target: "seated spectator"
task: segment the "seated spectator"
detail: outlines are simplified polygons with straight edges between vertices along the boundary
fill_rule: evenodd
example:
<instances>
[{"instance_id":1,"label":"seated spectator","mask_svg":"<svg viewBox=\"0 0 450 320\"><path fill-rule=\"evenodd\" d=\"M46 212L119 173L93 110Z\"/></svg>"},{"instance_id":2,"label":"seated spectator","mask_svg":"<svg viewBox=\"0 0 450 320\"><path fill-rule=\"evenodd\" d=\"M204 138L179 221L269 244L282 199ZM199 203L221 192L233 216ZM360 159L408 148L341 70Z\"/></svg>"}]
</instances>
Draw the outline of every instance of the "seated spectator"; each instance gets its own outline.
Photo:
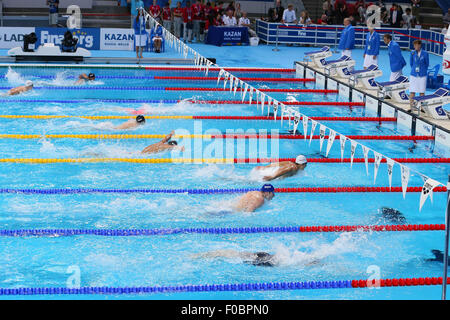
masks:
<instances>
[{"instance_id":1,"label":"seated spectator","mask_svg":"<svg viewBox=\"0 0 450 320\"><path fill-rule=\"evenodd\" d=\"M328 15L326 16L331 16L332 14L333 13L331 0L325 0L323 3L323 10L324 14Z\"/></svg>"},{"instance_id":2,"label":"seated spectator","mask_svg":"<svg viewBox=\"0 0 450 320\"><path fill-rule=\"evenodd\" d=\"M207 35L210 26L219 26L221 25L220 14L215 11L216 10L212 10L208 16L205 22L205 32Z\"/></svg>"},{"instance_id":3,"label":"seated spectator","mask_svg":"<svg viewBox=\"0 0 450 320\"><path fill-rule=\"evenodd\" d=\"M223 2L221 1L220 0L217 4L216 8L215 6L216 13L220 14L221 18L223 16L225 11L223 7Z\"/></svg>"},{"instance_id":4,"label":"seated spectator","mask_svg":"<svg viewBox=\"0 0 450 320\"><path fill-rule=\"evenodd\" d=\"M319 19L318 19L317 23L320 25L326 25L330 24L329 21L330 20L326 13L322 14L321 18Z\"/></svg>"},{"instance_id":5,"label":"seated spectator","mask_svg":"<svg viewBox=\"0 0 450 320\"><path fill-rule=\"evenodd\" d=\"M390 26L394 28L400 28L401 26L401 19L402 15L398 5L394 3L393 3L390 14Z\"/></svg>"},{"instance_id":6,"label":"seated spectator","mask_svg":"<svg viewBox=\"0 0 450 320\"><path fill-rule=\"evenodd\" d=\"M242 16L239 20L239 26L247 27L249 33L252 37L256 37L256 33L255 31L251 29L251 24L246 12L242 12Z\"/></svg>"},{"instance_id":7,"label":"seated spectator","mask_svg":"<svg viewBox=\"0 0 450 320\"><path fill-rule=\"evenodd\" d=\"M299 19L299 24L304 25L308 25L312 24L312 20L311 20L307 11L302 11L302 12Z\"/></svg>"},{"instance_id":8,"label":"seated spectator","mask_svg":"<svg viewBox=\"0 0 450 320\"><path fill-rule=\"evenodd\" d=\"M444 16L443 18L443 22L447 24L450 24L450 7L447 12Z\"/></svg>"},{"instance_id":9,"label":"seated spectator","mask_svg":"<svg viewBox=\"0 0 450 320\"><path fill-rule=\"evenodd\" d=\"M233 11L232 9L228 9L227 11L227 15L224 15L222 19L225 26L236 26L237 24L236 18L233 15Z\"/></svg>"},{"instance_id":10,"label":"seated spectator","mask_svg":"<svg viewBox=\"0 0 450 320\"><path fill-rule=\"evenodd\" d=\"M289 4L287 9L284 10L281 22L286 24L287 23L292 23L296 24L297 21L294 8L292 4Z\"/></svg>"},{"instance_id":11,"label":"seated spectator","mask_svg":"<svg viewBox=\"0 0 450 320\"><path fill-rule=\"evenodd\" d=\"M415 20L415 18L412 14L412 10L409 8L408 7L405 11L405 12L402 17L402 27L408 29L412 28Z\"/></svg>"},{"instance_id":12,"label":"seated spectator","mask_svg":"<svg viewBox=\"0 0 450 320\"><path fill-rule=\"evenodd\" d=\"M228 12L228 10L232 10L233 12L233 16L234 16L236 9L235 1L233 1L229 3L226 9L226 12Z\"/></svg>"},{"instance_id":13,"label":"seated spectator","mask_svg":"<svg viewBox=\"0 0 450 320\"><path fill-rule=\"evenodd\" d=\"M275 8L270 8L269 11L269 22L281 22L282 18L283 18L283 14L285 10L283 6L281 4L281 0L277 0Z\"/></svg>"}]
</instances>

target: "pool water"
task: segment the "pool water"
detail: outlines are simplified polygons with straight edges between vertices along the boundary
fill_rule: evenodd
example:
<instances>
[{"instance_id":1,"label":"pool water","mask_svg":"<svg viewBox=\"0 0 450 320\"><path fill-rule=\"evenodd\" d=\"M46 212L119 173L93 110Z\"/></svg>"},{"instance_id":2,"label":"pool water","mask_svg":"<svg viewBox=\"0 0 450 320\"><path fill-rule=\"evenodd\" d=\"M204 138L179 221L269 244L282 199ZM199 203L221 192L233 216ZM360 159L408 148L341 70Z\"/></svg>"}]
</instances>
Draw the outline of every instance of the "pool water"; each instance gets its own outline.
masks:
<instances>
[{"instance_id":1,"label":"pool water","mask_svg":"<svg viewBox=\"0 0 450 320\"><path fill-rule=\"evenodd\" d=\"M381 278L438 277L442 275L442 263L429 261L433 249L443 250L444 235L442 231L395 232L357 232L344 233L177 234L125 237L105 237L92 235L0 237L0 288L41 287L65 287L74 270L79 270L80 286L103 286L118 287L294 281L367 279L369 266L379 266ZM128 229L348 225L398 224L383 217L379 210L382 206L402 211L407 224L440 224L444 222L445 194L437 191L419 212L419 193L384 193L277 193L272 201L253 213L234 213L231 206L241 194L147 194L137 192L126 194L38 194L0 193L0 229ZM197 100L241 100L241 93L204 91L170 91L150 88L181 87L207 88L217 87L216 81L166 80L150 78L157 76L204 76L201 72L165 70L133 70L95 67L97 81L76 88L74 83L79 73L94 70L79 68L1 68L0 86L4 91L29 79L34 81L36 90L14 97L0 97L3 115L70 115L76 117L59 119L0 118L0 134L167 134L173 130L178 134L215 134L230 133L289 134L289 121L251 120L148 119L145 125L129 131L113 129L125 119L90 120L75 116L127 116L142 113L150 115L207 115L258 116L262 114L255 105L204 103ZM100 188L105 189L215 189L258 188L265 182L252 170L257 164L251 163L223 164L191 163L120 163L116 162L27 164L1 162L0 189ZM141 155L141 150L159 139L111 139L37 138L33 139L0 139L1 158L216 158L293 158L302 153L311 159L325 157L326 141L320 153L319 140L263 139L176 139L186 150L152 155ZM50 296L50 298L205 299L440 299L440 286L372 289L285 290L249 292L172 293L128 295ZM373 164L369 164L368 173L363 163L309 163L305 171L293 177L272 181L275 188L363 186L389 186L386 164L381 164L375 182ZM391 158L424 158L449 157L450 152L429 141L360 140L367 146ZM404 131L393 122L365 122L323 121L325 125L345 135L403 135ZM264 251L277 255L278 267L266 268L244 263L240 258L198 258L199 254L215 250ZM423 178L418 172L444 183L450 172L450 165L441 163L407 164L412 170L409 186L423 186ZM331 106L298 106L298 110L309 116L343 116L362 117L366 115L363 107ZM266 93L281 101L346 101L335 93ZM261 81L251 82L258 88L314 88L314 83ZM294 78L294 73L238 72L237 77ZM329 154L329 158L341 158L338 138ZM400 168L395 166L392 185L401 187ZM363 158L362 148L358 147L354 158ZM350 157L350 143L346 142L345 157ZM217 72L209 72L208 76L217 77ZM301 122L297 131L304 133Z\"/></svg>"}]
</instances>

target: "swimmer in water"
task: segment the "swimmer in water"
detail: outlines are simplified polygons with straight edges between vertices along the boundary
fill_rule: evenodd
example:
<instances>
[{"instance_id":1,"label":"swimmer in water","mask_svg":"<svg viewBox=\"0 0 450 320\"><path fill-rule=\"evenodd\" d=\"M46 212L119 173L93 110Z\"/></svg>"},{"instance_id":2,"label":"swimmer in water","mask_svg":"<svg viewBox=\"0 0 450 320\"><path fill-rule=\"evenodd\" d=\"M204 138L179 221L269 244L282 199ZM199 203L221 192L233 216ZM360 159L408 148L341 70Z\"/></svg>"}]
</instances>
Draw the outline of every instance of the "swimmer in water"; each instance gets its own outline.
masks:
<instances>
[{"instance_id":1,"label":"swimmer in water","mask_svg":"<svg viewBox=\"0 0 450 320\"><path fill-rule=\"evenodd\" d=\"M133 129L137 127L145 124L145 117L142 115L138 115L135 119L131 119L122 124L118 126L114 127L114 129L119 130Z\"/></svg>"},{"instance_id":2,"label":"swimmer in water","mask_svg":"<svg viewBox=\"0 0 450 320\"><path fill-rule=\"evenodd\" d=\"M380 210L381 213L383 218L390 221L390 222L397 223L405 223L406 221L406 219L404 215L399 211L395 209L386 207L382 207Z\"/></svg>"},{"instance_id":3,"label":"swimmer in water","mask_svg":"<svg viewBox=\"0 0 450 320\"><path fill-rule=\"evenodd\" d=\"M79 79L75 82L76 85L80 84L84 84L86 80L89 81L95 81L95 74L93 73L89 73L89 75L86 75L85 73L81 73L83 74L79 75Z\"/></svg>"},{"instance_id":4,"label":"swimmer in water","mask_svg":"<svg viewBox=\"0 0 450 320\"><path fill-rule=\"evenodd\" d=\"M243 196L239 200L233 207L234 210L239 211L249 212L253 212L264 204L266 200L271 201L274 196L274 187L270 184L264 184L260 191L252 191L248 192Z\"/></svg>"},{"instance_id":5,"label":"swimmer in water","mask_svg":"<svg viewBox=\"0 0 450 320\"><path fill-rule=\"evenodd\" d=\"M6 94L7 95L16 95L33 89L33 83L31 80L27 80L25 85L10 89Z\"/></svg>"},{"instance_id":6,"label":"swimmer in water","mask_svg":"<svg viewBox=\"0 0 450 320\"><path fill-rule=\"evenodd\" d=\"M426 259L427 262L438 262L443 263L444 261L444 253L442 251L438 250L431 250L432 253L435 257L432 259ZM450 260L448 260L448 265L450 265Z\"/></svg>"},{"instance_id":7,"label":"swimmer in water","mask_svg":"<svg viewBox=\"0 0 450 320\"><path fill-rule=\"evenodd\" d=\"M222 250L217 250L199 254L195 255L194 258L229 258L231 259L235 258L242 259L243 263L250 264L256 266L273 267L278 264L275 258L275 255L265 252L242 252L234 250L228 249Z\"/></svg>"},{"instance_id":8,"label":"swimmer in water","mask_svg":"<svg viewBox=\"0 0 450 320\"><path fill-rule=\"evenodd\" d=\"M270 171L271 174L263 177L263 180L268 181L273 180L277 178L283 178L292 176L296 174L301 170L302 172L306 168L307 164L307 160L304 155L300 155L296 157L295 163L290 161L284 161L276 163L272 163L266 166L259 166L255 167L255 170L264 172L265 171ZM276 171L272 173L272 169L276 169Z\"/></svg>"},{"instance_id":9,"label":"swimmer in water","mask_svg":"<svg viewBox=\"0 0 450 320\"><path fill-rule=\"evenodd\" d=\"M157 153L165 151L178 150L183 152L185 150L184 146L180 147L181 146L177 146L177 142L176 141L172 141L170 140L173 134L174 134L174 130L159 142L146 147L141 153L149 153L149 154L153 153Z\"/></svg>"}]
</instances>

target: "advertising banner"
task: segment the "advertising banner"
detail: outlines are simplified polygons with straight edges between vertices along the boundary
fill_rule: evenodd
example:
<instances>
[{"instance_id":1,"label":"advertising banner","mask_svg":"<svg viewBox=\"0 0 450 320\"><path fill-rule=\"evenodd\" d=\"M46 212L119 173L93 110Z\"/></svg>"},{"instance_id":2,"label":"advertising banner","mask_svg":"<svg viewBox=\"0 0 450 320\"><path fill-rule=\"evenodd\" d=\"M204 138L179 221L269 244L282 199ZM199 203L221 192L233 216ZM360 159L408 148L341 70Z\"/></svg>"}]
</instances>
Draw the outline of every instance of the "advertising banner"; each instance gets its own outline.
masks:
<instances>
[{"instance_id":1,"label":"advertising banner","mask_svg":"<svg viewBox=\"0 0 450 320\"><path fill-rule=\"evenodd\" d=\"M9 49L20 46L23 46L23 36L30 33L35 32L35 27L2 27L0 30L0 49Z\"/></svg>"},{"instance_id":2,"label":"advertising banner","mask_svg":"<svg viewBox=\"0 0 450 320\"><path fill-rule=\"evenodd\" d=\"M78 38L78 42L77 47L84 48L90 50L100 50L99 42L100 43L100 28L83 28L81 29L74 29L70 30L74 37ZM36 47L45 43L53 43L56 45L61 45L65 32L69 29L63 28L50 28L36 27L36 33L38 40L36 44Z\"/></svg>"},{"instance_id":3,"label":"advertising banner","mask_svg":"<svg viewBox=\"0 0 450 320\"><path fill-rule=\"evenodd\" d=\"M134 33L133 29L102 28L100 32L100 50L127 50L131 51L134 50Z\"/></svg>"}]
</instances>

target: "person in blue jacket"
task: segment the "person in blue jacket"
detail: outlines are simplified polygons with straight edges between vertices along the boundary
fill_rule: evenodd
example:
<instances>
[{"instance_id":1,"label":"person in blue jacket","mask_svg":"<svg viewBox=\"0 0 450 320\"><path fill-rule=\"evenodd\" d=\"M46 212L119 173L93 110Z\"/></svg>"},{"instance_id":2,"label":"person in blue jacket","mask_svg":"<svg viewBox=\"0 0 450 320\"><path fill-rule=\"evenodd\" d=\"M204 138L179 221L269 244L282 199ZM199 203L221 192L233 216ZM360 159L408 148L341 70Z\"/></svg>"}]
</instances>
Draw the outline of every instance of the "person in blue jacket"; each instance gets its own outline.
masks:
<instances>
[{"instance_id":1,"label":"person in blue jacket","mask_svg":"<svg viewBox=\"0 0 450 320\"><path fill-rule=\"evenodd\" d=\"M143 8L139 8L138 13L136 17L133 22L134 33L135 41L136 53L137 59L142 59L143 57L143 48L147 46L148 41L146 27L146 20L145 20Z\"/></svg>"},{"instance_id":2,"label":"person in blue jacket","mask_svg":"<svg viewBox=\"0 0 450 320\"><path fill-rule=\"evenodd\" d=\"M402 76L402 70L406 63L399 46L396 42L392 40L392 36L389 34L385 34L383 38L384 42L388 47L388 49L390 64L391 73L390 77L390 81L394 81L396 79L400 76Z\"/></svg>"},{"instance_id":3,"label":"person in blue jacket","mask_svg":"<svg viewBox=\"0 0 450 320\"><path fill-rule=\"evenodd\" d=\"M373 27L368 27L369 32L366 37L364 53L364 69L365 69L371 65L375 65L378 66L378 59L380 44L380 38L379 34L375 31Z\"/></svg>"},{"instance_id":4,"label":"person in blue jacket","mask_svg":"<svg viewBox=\"0 0 450 320\"><path fill-rule=\"evenodd\" d=\"M422 40L415 40L413 43L415 50L411 52L410 61L411 70L410 79L410 101L412 106L413 99L418 92L422 97L425 93L426 89L428 66L429 68L429 57L428 53L424 50L422 50Z\"/></svg>"},{"instance_id":5,"label":"person in blue jacket","mask_svg":"<svg viewBox=\"0 0 450 320\"><path fill-rule=\"evenodd\" d=\"M342 32L338 47L338 49L342 50L342 56L346 55L347 56L351 57L351 51L354 47L355 41L355 32L354 28L351 24L351 22L349 18L345 18L343 23L345 27Z\"/></svg>"}]
</instances>

